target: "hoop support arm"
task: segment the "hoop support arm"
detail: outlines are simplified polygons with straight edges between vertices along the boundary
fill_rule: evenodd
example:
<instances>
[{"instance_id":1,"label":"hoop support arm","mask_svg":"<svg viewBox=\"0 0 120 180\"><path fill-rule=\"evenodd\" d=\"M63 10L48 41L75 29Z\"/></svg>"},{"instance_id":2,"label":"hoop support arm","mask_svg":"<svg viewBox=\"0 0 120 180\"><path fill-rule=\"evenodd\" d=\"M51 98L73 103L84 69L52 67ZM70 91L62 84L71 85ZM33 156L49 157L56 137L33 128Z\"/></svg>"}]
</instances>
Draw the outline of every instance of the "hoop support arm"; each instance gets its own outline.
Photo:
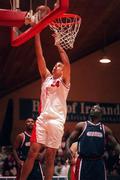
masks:
<instances>
[{"instance_id":1,"label":"hoop support arm","mask_svg":"<svg viewBox=\"0 0 120 180\"><path fill-rule=\"evenodd\" d=\"M27 12L23 11L12 10L4 9L0 9L0 26L12 26L19 27L23 25L24 23L25 16Z\"/></svg>"}]
</instances>

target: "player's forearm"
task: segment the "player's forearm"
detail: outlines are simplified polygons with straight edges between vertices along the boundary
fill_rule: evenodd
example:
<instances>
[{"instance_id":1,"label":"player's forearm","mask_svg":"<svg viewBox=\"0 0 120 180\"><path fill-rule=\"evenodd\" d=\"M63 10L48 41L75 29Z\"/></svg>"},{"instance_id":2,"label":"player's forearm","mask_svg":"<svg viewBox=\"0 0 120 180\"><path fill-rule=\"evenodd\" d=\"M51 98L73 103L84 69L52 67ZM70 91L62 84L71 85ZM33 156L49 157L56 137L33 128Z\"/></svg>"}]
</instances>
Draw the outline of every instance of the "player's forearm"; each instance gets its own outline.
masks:
<instances>
[{"instance_id":1,"label":"player's forearm","mask_svg":"<svg viewBox=\"0 0 120 180\"><path fill-rule=\"evenodd\" d=\"M35 48L37 59L38 68L40 73L41 77L45 76L46 72L47 67L46 69L46 63L44 58L42 49L41 42L39 34L38 33L35 37Z\"/></svg>"},{"instance_id":2,"label":"player's forearm","mask_svg":"<svg viewBox=\"0 0 120 180\"><path fill-rule=\"evenodd\" d=\"M120 144L117 143L114 147L115 152L118 154L120 154Z\"/></svg>"},{"instance_id":3,"label":"player's forearm","mask_svg":"<svg viewBox=\"0 0 120 180\"><path fill-rule=\"evenodd\" d=\"M41 42L39 34L38 33L35 37L35 48L36 54L38 58L42 58L43 57L43 53L42 49Z\"/></svg>"},{"instance_id":4,"label":"player's forearm","mask_svg":"<svg viewBox=\"0 0 120 180\"><path fill-rule=\"evenodd\" d=\"M13 154L15 159L17 163L20 162L20 158L19 158L17 153L15 149L13 149Z\"/></svg>"},{"instance_id":5,"label":"player's forearm","mask_svg":"<svg viewBox=\"0 0 120 180\"><path fill-rule=\"evenodd\" d=\"M69 150L74 141L74 139L70 136L67 140L65 146L67 151L68 148Z\"/></svg>"},{"instance_id":6,"label":"player's forearm","mask_svg":"<svg viewBox=\"0 0 120 180\"><path fill-rule=\"evenodd\" d=\"M113 149L114 149L116 153L120 154L120 145L116 140L112 134L108 135L108 137L109 143L112 148Z\"/></svg>"},{"instance_id":7,"label":"player's forearm","mask_svg":"<svg viewBox=\"0 0 120 180\"><path fill-rule=\"evenodd\" d=\"M70 64L69 59L66 52L65 51L59 44L57 47L62 61L64 64Z\"/></svg>"},{"instance_id":8,"label":"player's forearm","mask_svg":"<svg viewBox=\"0 0 120 180\"><path fill-rule=\"evenodd\" d=\"M66 141L66 142L65 146L66 150L70 149L71 144L72 144L69 139Z\"/></svg>"}]
</instances>

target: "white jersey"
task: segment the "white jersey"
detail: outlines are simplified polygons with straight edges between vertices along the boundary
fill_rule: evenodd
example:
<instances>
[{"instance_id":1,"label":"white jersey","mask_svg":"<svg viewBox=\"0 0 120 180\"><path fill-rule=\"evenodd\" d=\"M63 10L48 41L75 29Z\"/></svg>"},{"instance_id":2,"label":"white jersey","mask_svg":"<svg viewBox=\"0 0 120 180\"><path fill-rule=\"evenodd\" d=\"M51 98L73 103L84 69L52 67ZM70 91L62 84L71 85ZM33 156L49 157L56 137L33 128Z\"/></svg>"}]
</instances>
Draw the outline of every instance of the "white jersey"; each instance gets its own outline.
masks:
<instances>
[{"instance_id":1,"label":"white jersey","mask_svg":"<svg viewBox=\"0 0 120 180\"><path fill-rule=\"evenodd\" d=\"M70 87L70 85L67 87L66 87L61 78L55 79L51 76L50 76L46 78L42 85L41 92L41 97L40 101L41 105L41 110L39 118L38 116L38 121L39 119L44 120L54 120L54 119L62 123L64 123L66 119L67 109L66 101Z\"/></svg>"}]
</instances>

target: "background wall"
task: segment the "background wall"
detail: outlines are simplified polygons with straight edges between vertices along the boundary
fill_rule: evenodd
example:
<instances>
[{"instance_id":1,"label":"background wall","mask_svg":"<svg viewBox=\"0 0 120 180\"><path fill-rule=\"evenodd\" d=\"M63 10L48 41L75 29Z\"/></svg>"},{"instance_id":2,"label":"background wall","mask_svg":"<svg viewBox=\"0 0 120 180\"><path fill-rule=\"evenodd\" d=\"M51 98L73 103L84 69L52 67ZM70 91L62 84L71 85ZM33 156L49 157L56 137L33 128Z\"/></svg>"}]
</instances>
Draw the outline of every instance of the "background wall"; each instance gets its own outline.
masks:
<instances>
[{"instance_id":1,"label":"background wall","mask_svg":"<svg viewBox=\"0 0 120 180\"><path fill-rule=\"evenodd\" d=\"M69 95L68 100L79 101L101 102L112 103L120 103L120 62L116 61L119 57L120 60L120 42L115 43L111 45L112 46L107 47L107 54L112 60L113 61L109 64L101 64L97 61L102 57L101 51L99 51L77 61L71 65L72 72L71 75L71 89ZM14 111L12 133L11 137L12 141L13 141L15 137L19 132L23 131L24 125L24 121L19 119L19 99L22 98L39 98L41 85L41 81L39 80L27 86L17 90L6 96L1 99L0 100L0 128L2 128L3 123L5 116L7 105L9 99L13 99ZM120 124L108 124L108 126L110 126L114 133L116 137L120 138L120 134L119 130L120 128ZM72 131L76 123L76 122L72 123L72 122L65 124L65 131Z\"/></svg>"}]
</instances>

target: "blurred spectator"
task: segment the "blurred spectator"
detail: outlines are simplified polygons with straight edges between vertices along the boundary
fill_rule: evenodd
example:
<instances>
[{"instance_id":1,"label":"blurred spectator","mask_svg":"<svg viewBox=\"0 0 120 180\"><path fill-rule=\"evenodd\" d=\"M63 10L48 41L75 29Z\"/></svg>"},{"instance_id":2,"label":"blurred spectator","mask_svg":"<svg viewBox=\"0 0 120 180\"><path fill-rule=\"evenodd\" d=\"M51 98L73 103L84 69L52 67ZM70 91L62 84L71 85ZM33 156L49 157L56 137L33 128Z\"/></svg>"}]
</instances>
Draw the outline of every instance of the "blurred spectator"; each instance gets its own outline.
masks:
<instances>
[{"instance_id":1,"label":"blurred spectator","mask_svg":"<svg viewBox=\"0 0 120 180\"><path fill-rule=\"evenodd\" d=\"M16 169L17 165L16 162L12 153L10 151L9 153L4 161L3 168L3 176L16 176L17 172L17 167Z\"/></svg>"},{"instance_id":2,"label":"blurred spectator","mask_svg":"<svg viewBox=\"0 0 120 180\"><path fill-rule=\"evenodd\" d=\"M56 176L60 176L62 168L62 165L63 167L61 160L60 162L59 160L55 166L54 171L54 175Z\"/></svg>"},{"instance_id":3,"label":"blurred spectator","mask_svg":"<svg viewBox=\"0 0 120 180\"><path fill-rule=\"evenodd\" d=\"M110 174L113 176L120 176L120 159L118 159L116 163L115 161L115 163Z\"/></svg>"},{"instance_id":4,"label":"blurred spectator","mask_svg":"<svg viewBox=\"0 0 120 180\"><path fill-rule=\"evenodd\" d=\"M117 163L116 162L116 167L117 175L119 175L120 177L120 156L119 154L119 159Z\"/></svg>"},{"instance_id":5,"label":"blurred spectator","mask_svg":"<svg viewBox=\"0 0 120 180\"><path fill-rule=\"evenodd\" d=\"M4 146L1 147L0 156L0 176L2 176L3 172L3 168L4 162L7 157L7 154L6 147Z\"/></svg>"},{"instance_id":6,"label":"blurred spectator","mask_svg":"<svg viewBox=\"0 0 120 180\"><path fill-rule=\"evenodd\" d=\"M63 164L65 163L65 154L61 147L57 150L55 161L55 164L56 166L59 161Z\"/></svg>"},{"instance_id":7,"label":"blurred spectator","mask_svg":"<svg viewBox=\"0 0 120 180\"><path fill-rule=\"evenodd\" d=\"M70 165L68 159L67 161L66 159L65 164L64 163L61 169L60 176L67 176L68 174L68 170L69 172Z\"/></svg>"}]
</instances>

